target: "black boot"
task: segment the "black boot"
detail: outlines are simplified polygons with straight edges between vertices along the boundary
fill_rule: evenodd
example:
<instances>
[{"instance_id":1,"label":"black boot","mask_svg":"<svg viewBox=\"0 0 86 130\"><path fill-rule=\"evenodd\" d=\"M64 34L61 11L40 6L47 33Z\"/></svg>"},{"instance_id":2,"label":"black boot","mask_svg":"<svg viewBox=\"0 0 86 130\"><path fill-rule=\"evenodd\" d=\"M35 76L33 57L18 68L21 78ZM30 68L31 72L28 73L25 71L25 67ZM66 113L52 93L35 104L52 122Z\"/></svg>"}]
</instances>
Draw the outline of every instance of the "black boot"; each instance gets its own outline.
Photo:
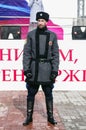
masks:
<instances>
[{"instance_id":1,"label":"black boot","mask_svg":"<svg viewBox=\"0 0 86 130\"><path fill-rule=\"evenodd\" d=\"M32 117L33 111L34 101L29 101L28 97L27 99L27 116L24 122L23 123L24 126L28 125L33 121Z\"/></svg>"},{"instance_id":2,"label":"black boot","mask_svg":"<svg viewBox=\"0 0 86 130\"><path fill-rule=\"evenodd\" d=\"M46 100L47 113L48 117L48 121L52 124L54 125L57 124L57 121L54 120L53 113L53 100Z\"/></svg>"}]
</instances>

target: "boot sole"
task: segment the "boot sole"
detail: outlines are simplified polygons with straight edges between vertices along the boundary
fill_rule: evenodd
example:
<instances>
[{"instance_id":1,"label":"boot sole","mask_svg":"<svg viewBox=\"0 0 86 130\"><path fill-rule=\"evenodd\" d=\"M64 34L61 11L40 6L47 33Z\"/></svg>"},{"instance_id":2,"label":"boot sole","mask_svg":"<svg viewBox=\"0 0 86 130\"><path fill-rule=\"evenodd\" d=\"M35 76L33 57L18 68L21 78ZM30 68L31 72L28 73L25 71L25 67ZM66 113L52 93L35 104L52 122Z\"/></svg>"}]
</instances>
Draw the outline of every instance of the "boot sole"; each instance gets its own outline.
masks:
<instances>
[{"instance_id":1,"label":"boot sole","mask_svg":"<svg viewBox=\"0 0 86 130\"><path fill-rule=\"evenodd\" d=\"M54 123L48 120L49 123L53 125L57 125L57 122Z\"/></svg>"},{"instance_id":2,"label":"boot sole","mask_svg":"<svg viewBox=\"0 0 86 130\"><path fill-rule=\"evenodd\" d=\"M31 124L33 120L30 121L26 123L23 123L23 126L26 126L30 124L30 122Z\"/></svg>"}]
</instances>

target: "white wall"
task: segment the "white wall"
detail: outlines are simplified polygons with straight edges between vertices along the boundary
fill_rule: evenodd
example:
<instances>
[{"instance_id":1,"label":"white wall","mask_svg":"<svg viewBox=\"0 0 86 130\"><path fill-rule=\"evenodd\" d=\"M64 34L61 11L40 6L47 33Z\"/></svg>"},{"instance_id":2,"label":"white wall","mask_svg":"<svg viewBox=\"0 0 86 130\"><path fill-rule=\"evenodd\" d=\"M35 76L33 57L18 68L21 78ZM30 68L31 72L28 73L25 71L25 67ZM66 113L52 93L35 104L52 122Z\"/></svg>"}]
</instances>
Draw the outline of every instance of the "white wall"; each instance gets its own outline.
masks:
<instances>
[{"instance_id":1,"label":"white wall","mask_svg":"<svg viewBox=\"0 0 86 130\"><path fill-rule=\"evenodd\" d=\"M43 2L45 11L49 13L50 15L50 19L56 24L60 25L64 30L65 39L66 37L70 39L71 39L71 35L73 23L73 18L77 18L77 0L42 0Z\"/></svg>"},{"instance_id":2,"label":"white wall","mask_svg":"<svg viewBox=\"0 0 86 130\"><path fill-rule=\"evenodd\" d=\"M77 15L77 0L43 0L45 11L47 11L50 15L52 17L76 17Z\"/></svg>"},{"instance_id":3,"label":"white wall","mask_svg":"<svg viewBox=\"0 0 86 130\"><path fill-rule=\"evenodd\" d=\"M68 40L68 39L66 40L58 41L59 47L61 51L60 54L60 62L59 71L59 75L56 80L55 87L54 89L57 90L86 90L86 64L85 59L86 45L86 41L80 40L81 41L75 40ZM22 53L23 47L25 43L25 40L0 40L0 90L26 90L25 83L22 79L23 79L21 69L22 71ZM14 73L16 69L16 74L14 74ZM8 51L9 49L9 53L8 55ZM13 76L16 75L18 76Z\"/></svg>"}]
</instances>

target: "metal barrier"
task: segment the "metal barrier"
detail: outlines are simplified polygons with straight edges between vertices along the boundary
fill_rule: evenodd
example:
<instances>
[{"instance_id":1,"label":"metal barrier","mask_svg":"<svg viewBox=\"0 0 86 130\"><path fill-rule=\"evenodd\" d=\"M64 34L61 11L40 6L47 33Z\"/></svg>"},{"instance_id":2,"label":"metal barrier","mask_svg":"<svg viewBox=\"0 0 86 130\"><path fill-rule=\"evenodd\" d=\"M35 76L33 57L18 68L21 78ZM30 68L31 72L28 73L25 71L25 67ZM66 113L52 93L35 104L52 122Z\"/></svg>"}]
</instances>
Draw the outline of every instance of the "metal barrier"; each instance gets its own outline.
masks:
<instances>
[{"instance_id":1,"label":"metal barrier","mask_svg":"<svg viewBox=\"0 0 86 130\"><path fill-rule=\"evenodd\" d=\"M0 16L0 39L26 39L27 33L28 33L29 21L29 17L17 16Z\"/></svg>"},{"instance_id":2,"label":"metal barrier","mask_svg":"<svg viewBox=\"0 0 86 130\"><path fill-rule=\"evenodd\" d=\"M86 40L86 18L76 18L78 19L73 19L72 33L72 39L75 40L73 39L78 40L76 39L81 40Z\"/></svg>"},{"instance_id":3,"label":"metal barrier","mask_svg":"<svg viewBox=\"0 0 86 130\"><path fill-rule=\"evenodd\" d=\"M11 38L16 39L26 39L28 31L29 31L29 28L30 24L29 26L30 21L29 18L19 18L13 19L13 18L6 21L7 22L3 21L2 23L0 23L1 28L0 26L1 30L0 28L0 35L1 33L0 38L3 39L13 39ZM49 20L48 24L47 25L48 29L55 32L58 38L58 40L63 40L63 36L64 34L63 28L59 25L53 23L52 20ZM9 36L10 34L11 36L12 37Z\"/></svg>"}]
</instances>

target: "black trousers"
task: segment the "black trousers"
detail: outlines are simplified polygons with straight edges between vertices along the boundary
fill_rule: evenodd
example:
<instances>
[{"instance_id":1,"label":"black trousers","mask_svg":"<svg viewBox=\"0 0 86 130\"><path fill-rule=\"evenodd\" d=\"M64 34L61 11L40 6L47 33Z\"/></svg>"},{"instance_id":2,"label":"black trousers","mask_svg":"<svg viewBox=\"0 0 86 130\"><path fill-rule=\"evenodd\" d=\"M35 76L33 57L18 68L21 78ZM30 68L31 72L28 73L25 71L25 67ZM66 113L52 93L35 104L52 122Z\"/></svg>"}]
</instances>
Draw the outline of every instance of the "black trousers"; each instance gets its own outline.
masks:
<instances>
[{"instance_id":1,"label":"black trousers","mask_svg":"<svg viewBox=\"0 0 86 130\"><path fill-rule=\"evenodd\" d=\"M31 101L34 101L35 96L37 93L39 89L39 85L34 85L36 86L27 84L26 85L28 92L27 98ZM53 100L52 90L54 87L53 83L52 85L42 85L42 89L45 95L46 100Z\"/></svg>"}]
</instances>

